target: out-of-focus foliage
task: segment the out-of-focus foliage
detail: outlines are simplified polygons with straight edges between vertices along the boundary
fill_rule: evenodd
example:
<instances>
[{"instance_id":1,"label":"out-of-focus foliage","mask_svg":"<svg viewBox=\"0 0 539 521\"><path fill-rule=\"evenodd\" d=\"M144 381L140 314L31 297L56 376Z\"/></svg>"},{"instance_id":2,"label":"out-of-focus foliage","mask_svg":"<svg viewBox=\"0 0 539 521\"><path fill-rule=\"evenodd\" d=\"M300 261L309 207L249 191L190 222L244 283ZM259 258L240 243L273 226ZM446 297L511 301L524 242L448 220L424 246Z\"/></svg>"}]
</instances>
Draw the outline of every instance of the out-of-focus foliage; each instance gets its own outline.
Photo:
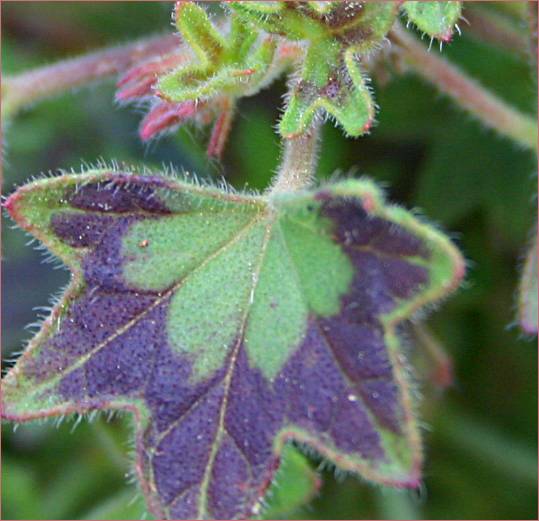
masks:
<instances>
[{"instance_id":1,"label":"out-of-focus foliage","mask_svg":"<svg viewBox=\"0 0 539 521\"><path fill-rule=\"evenodd\" d=\"M375 488L352 477L335 477L332 469L322 468L324 483L316 499L293 514L294 518L320 519L397 518L537 518L537 352L535 344L523 338L516 325L518 279L535 212L535 157L483 128L414 76L391 76L387 85L374 75L376 99L381 108L371 136L349 141L336 129L326 124L318 176L327 177L337 169L385 182L391 199L418 208L445 229L452 231L470 262L467 285L428 324L454 359L455 385L442 395L419 373L423 399L418 412L428 429L424 434L426 458L424 495ZM137 135L138 117L135 110L112 107L114 88L111 82L43 103L20 115L7 129L4 147L4 194L40 171L80 166L81 159L94 163L99 157L159 166L163 161L205 176L224 176L237 187L265 188L279 160L278 139L273 129L284 84L278 84L255 97L241 102L222 165L205 160L203 147L187 129L149 145L141 145ZM126 476L130 473L129 417L120 415L107 422L103 416L79 424L76 437L71 434L74 423L68 419L57 428L52 422L20 426L15 434L11 425L3 426L2 489L4 519L136 519L145 509ZM170 3L2 3L2 72L20 71L108 43L116 43L169 27ZM43 254L25 246L26 238L4 222L3 357L11 358L31 335L22 332L25 325L35 321L50 294L67 281L67 272L41 262ZM524 55L485 43L474 36L473 28L461 23L464 36L445 46L443 54L518 108L530 112L535 108L535 86ZM524 26L518 4L506 6L466 4L464 12L494 11L521 33ZM420 350L413 350L411 358L422 358Z\"/></svg>"}]
</instances>

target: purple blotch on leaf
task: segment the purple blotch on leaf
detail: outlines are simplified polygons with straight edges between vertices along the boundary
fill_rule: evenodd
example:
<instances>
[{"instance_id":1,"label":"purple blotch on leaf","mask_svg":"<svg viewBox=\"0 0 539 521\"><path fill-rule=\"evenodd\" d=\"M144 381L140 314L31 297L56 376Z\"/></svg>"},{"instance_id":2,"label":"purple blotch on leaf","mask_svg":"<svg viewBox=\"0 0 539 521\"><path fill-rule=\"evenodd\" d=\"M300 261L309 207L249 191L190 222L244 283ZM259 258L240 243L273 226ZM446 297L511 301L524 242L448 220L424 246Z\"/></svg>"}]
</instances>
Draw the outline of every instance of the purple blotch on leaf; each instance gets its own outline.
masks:
<instances>
[{"instance_id":1,"label":"purple blotch on leaf","mask_svg":"<svg viewBox=\"0 0 539 521\"><path fill-rule=\"evenodd\" d=\"M54 214L51 219L51 227L55 235L69 245L75 248L89 247L96 246L109 226L115 221L112 217L106 218L100 215L76 214L70 212Z\"/></svg>"},{"instance_id":2,"label":"purple blotch on leaf","mask_svg":"<svg viewBox=\"0 0 539 521\"><path fill-rule=\"evenodd\" d=\"M171 213L156 194L156 187L168 187L163 178L149 178L135 180L128 176L117 175L114 182L102 183L92 183L81 186L71 192L67 198L71 206L78 209L107 213L130 213L141 211L162 214Z\"/></svg>"}]
</instances>

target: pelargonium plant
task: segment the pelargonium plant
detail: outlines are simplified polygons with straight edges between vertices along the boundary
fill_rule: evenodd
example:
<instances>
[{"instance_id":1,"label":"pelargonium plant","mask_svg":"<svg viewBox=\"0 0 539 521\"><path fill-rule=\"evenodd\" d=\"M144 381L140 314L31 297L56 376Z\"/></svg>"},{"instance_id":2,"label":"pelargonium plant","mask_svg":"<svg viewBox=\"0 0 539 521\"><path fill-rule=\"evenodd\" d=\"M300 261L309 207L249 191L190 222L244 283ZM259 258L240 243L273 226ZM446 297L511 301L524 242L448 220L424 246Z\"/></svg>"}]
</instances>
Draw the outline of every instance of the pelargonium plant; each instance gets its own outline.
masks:
<instances>
[{"instance_id":1,"label":"pelargonium plant","mask_svg":"<svg viewBox=\"0 0 539 521\"><path fill-rule=\"evenodd\" d=\"M287 2L227 1L212 18L202 3L179 1L172 12L177 32L8 78L3 85L3 115L6 121L31 102L112 74L118 75L117 101L147 107L138 132L143 142L184 125L211 126L207 155L220 159L226 146L238 102L286 76L287 90L276 130L282 142L282 163L270 186L260 194L196 183L192 176L106 167L40 179L19 188L3 202L9 216L71 269L71 283L17 363L3 378L2 418L14 422L100 410L127 410L135 416L136 472L150 512L159 519L229 519L258 517L265 510L267 492L291 443L369 481L391 487L420 487L423 456L408 361L402 350L403 325L459 287L465 272L464 258L450 239L423 218L388 201L374 181L351 178L317 184L313 182L321 126L329 119L353 139L375 132L376 106L368 75L382 64L415 70L487 125L531 149L537 146L537 126L531 118L509 107L427 48L401 26L401 19L441 45L451 42L461 17L461 2ZM537 330L537 273L534 258L526 266L521 295L522 326L531 333Z\"/></svg>"}]
</instances>

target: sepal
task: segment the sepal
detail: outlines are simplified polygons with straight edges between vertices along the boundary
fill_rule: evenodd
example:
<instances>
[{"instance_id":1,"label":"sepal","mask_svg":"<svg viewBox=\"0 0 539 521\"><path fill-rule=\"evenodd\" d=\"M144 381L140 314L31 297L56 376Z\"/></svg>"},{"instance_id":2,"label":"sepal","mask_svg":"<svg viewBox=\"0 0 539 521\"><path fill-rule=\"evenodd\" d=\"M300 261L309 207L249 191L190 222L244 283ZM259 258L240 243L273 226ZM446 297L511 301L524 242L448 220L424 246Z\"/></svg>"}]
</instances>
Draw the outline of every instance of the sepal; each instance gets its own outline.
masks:
<instances>
[{"instance_id":1,"label":"sepal","mask_svg":"<svg viewBox=\"0 0 539 521\"><path fill-rule=\"evenodd\" d=\"M329 42L323 42L319 44L312 44L308 51L301 77L295 83L279 128L284 138L291 138L307 131L316 117L322 117L323 113L335 119L336 123L350 136L360 136L370 129L374 114L374 104L369 91L366 86L354 52L351 48L343 54L337 47Z\"/></svg>"},{"instance_id":2,"label":"sepal","mask_svg":"<svg viewBox=\"0 0 539 521\"><path fill-rule=\"evenodd\" d=\"M451 40L454 28L460 17L462 5L460 1L419 1L412 0L403 2L402 9L406 14L409 21L416 25L419 30L446 43Z\"/></svg>"}]
</instances>

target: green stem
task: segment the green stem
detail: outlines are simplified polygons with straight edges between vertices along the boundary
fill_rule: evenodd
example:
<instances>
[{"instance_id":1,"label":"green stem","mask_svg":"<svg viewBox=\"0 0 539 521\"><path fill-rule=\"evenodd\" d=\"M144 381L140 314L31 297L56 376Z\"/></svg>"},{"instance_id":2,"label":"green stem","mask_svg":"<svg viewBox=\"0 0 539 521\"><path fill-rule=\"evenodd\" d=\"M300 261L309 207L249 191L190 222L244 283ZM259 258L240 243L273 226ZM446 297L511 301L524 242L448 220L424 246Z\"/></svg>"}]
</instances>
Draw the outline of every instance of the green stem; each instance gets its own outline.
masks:
<instances>
[{"instance_id":1,"label":"green stem","mask_svg":"<svg viewBox=\"0 0 539 521\"><path fill-rule=\"evenodd\" d=\"M462 107L478 118L481 122L529 149L537 151L538 130L536 121L530 117L509 106L503 101L487 90L476 81L466 76L456 67L437 55L429 52L418 40L404 31L400 25L396 24L390 34L391 40L398 45L406 61L416 72L439 88L444 93L449 96Z\"/></svg>"},{"instance_id":2,"label":"green stem","mask_svg":"<svg viewBox=\"0 0 539 521\"><path fill-rule=\"evenodd\" d=\"M173 35L157 36L116 47L109 48L64 61L48 66L41 67L18 75L5 78L2 85L2 119L13 116L16 112L34 103L69 90L124 71L136 63L156 55L167 54L171 52L179 46L178 36Z\"/></svg>"},{"instance_id":3,"label":"green stem","mask_svg":"<svg viewBox=\"0 0 539 521\"><path fill-rule=\"evenodd\" d=\"M281 165L268 192L272 194L297 191L307 187L313 182L317 166L319 138L321 126L321 122L317 121L306 133L285 140L282 160Z\"/></svg>"}]
</instances>

